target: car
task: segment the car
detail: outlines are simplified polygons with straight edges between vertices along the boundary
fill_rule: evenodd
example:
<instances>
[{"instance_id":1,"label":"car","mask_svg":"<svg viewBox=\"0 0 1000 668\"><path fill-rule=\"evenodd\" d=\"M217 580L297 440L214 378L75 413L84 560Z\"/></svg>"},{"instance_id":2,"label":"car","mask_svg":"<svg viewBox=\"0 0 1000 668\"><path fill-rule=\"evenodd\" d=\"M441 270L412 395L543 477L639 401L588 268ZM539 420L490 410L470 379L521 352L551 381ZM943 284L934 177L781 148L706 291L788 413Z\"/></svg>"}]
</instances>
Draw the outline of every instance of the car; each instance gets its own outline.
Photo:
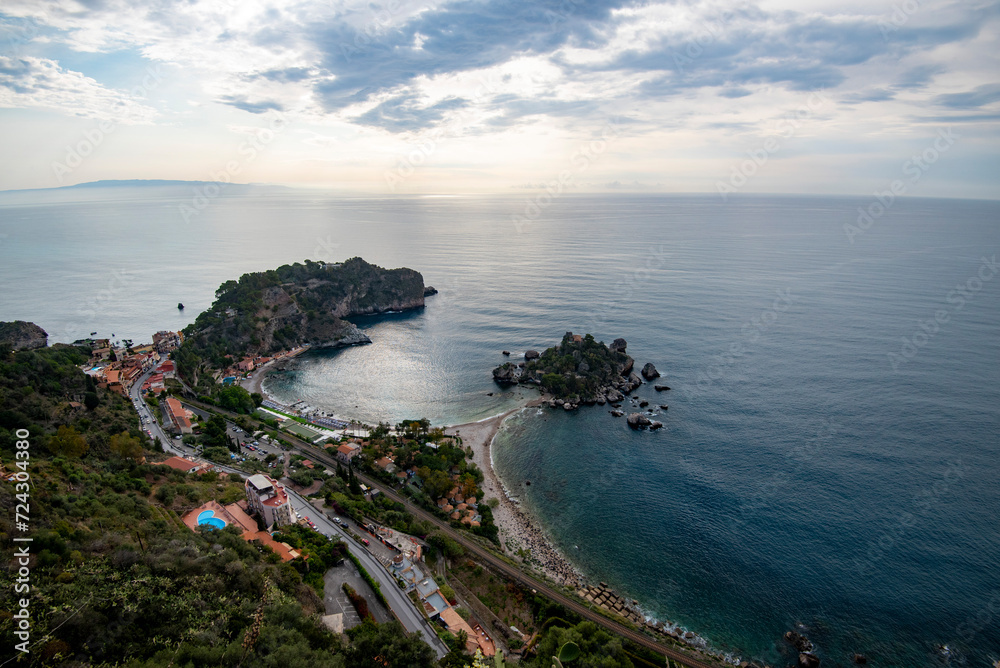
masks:
<instances>
[{"instance_id":1,"label":"car","mask_svg":"<svg viewBox=\"0 0 1000 668\"><path fill-rule=\"evenodd\" d=\"M339 525L341 522L340 518L338 517L334 517L333 520L334 523Z\"/></svg>"},{"instance_id":2,"label":"car","mask_svg":"<svg viewBox=\"0 0 1000 668\"><path fill-rule=\"evenodd\" d=\"M368 540L363 538L361 542L366 546L369 546L370 544Z\"/></svg>"}]
</instances>

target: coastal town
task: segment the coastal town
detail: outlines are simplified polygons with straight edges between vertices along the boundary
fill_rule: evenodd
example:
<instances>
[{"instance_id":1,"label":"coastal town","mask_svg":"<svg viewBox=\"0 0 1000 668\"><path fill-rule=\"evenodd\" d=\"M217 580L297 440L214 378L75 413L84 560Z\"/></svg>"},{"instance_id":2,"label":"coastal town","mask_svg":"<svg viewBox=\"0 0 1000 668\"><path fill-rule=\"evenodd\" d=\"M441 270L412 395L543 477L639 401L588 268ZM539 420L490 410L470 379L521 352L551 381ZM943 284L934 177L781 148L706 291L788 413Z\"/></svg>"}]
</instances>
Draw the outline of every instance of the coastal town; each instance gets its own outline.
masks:
<instances>
[{"instance_id":1,"label":"coastal town","mask_svg":"<svg viewBox=\"0 0 1000 668\"><path fill-rule=\"evenodd\" d=\"M353 520L320 500L307 498L321 487L321 477L336 477L338 470L366 470L372 484L358 483L364 498L370 502L380 496L379 481L396 492L430 493L428 482L436 482L433 505L452 526L478 531L483 527L482 509L486 509L503 549L529 571L562 587L583 602L653 634L701 650L706 646L701 638L669 622L648 621L637 602L617 595L604 583L588 585L585 577L568 561L505 489L493 470L489 446L504 420L518 409L474 423L431 430L428 425L374 427L338 417L303 402L284 404L268 394L264 381L270 371L309 350L308 344L270 355L244 356L214 374L214 381L224 388L239 387L256 398L253 416L277 428L245 432L233 421L225 425L241 449L224 459L206 459L203 446L193 445L209 415L177 376L176 364L169 356L184 342L184 333L158 331L149 343L92 339L77 342L91 347L92 357L84 369L100 387L133 398L149 437L155 440L162 433L165 450L177 452L161 464L194 475L234 473L245 480L246 497L224 505L212 500L188 510L180 520L189 528L234 526L244 539L269 548L284 562L303 558L301 551L281 538L283 527L292 524L321 533L329 539L344 539L351 548L374 557L376 578L397 584L407 595L409 614L437 627L435 635L445 632L464 639L468 652L491 656L499 649L516 659L520 649L531 647L534 636L499 620L480 603L460 603L453 587L434 578L443 572L423 559L432 548L419 536L406 534L364 516ZM460 451L463 464L434 479L412 461L407 452L375 443L372 437L406 440L405 435L418 436L423 452ZM323 622L339 633L361 621L354 608L331 598ZM321 448L329 457L324 464L296 448L295 442ZM310 485L298 484L287 476L303 469L318 474ZM550 395L545 394L525 405L561 408ZM261 453L276 460L263 470ZM428 636L433 627L413 626ZM481 477L461 475L467 467ZM157 404L159 420L147 409ZM479 619L469 611L479 608Z\"/></svg>"}]
</instances>

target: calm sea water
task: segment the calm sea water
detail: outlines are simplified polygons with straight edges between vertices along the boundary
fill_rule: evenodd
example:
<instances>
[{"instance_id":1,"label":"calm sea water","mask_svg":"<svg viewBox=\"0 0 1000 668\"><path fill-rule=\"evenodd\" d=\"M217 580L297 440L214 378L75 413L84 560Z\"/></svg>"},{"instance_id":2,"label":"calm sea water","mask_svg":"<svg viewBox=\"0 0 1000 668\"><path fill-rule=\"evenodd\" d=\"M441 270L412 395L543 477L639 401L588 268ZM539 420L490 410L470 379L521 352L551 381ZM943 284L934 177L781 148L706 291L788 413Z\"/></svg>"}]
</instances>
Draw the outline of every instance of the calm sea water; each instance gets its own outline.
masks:
<instances>
[{"instance_id":1,"label":"calm sea water","mask_svg":"<svg viewBox=\"0 0 1000 668\"><path fill-rule=\"evenodd\" d=\"M220 197L188 224L177 210L193 194L185 187L0 195L1 320L32 319L61 342L92 332L145 341L158 329L183 327L208 305L222 280L306 258L332 260L358 255L385 267L412 266L440 290L423 311L358 320L375 342L369 346L307 356L268 386L275 393L369 420L427 416L440 425L482 418L514 405L528 390L502 391L490 381L501 350L543 349L570 331L626 340L637 362L653 361L673 390L658 394L647 384L637 394L659 408L663 431L635 433L598 406L576 413L524 410L498 435L494 462L512 490L586 573L639 600L650 615L679 622L722 650L779 664L793 661L779 637L800 625L829 665L849 666L851 652L864 652L873 666L986 666L989 657L1000 658L1000 336L1000 282L982 262L1000 253L1000 202L900 200L851 243L844 231L868 200L843 198L653 196L565 196L519 227L510 218L526 209L524 197L335 198L320 193L265 191Z\"/></svg>"}]
</instances>

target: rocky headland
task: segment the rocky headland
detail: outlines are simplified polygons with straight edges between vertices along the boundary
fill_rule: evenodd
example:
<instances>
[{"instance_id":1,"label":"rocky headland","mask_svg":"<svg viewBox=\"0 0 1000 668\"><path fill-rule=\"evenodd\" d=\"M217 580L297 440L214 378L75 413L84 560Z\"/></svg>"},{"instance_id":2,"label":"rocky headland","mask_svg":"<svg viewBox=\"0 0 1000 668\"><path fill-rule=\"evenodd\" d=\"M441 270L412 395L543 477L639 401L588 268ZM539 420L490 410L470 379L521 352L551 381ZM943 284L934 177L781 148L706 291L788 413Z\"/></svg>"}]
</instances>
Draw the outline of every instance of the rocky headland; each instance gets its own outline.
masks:
<instances>
[{"instance_id":1,"label":"rocky headland","mask_svg":"<svg viewBox=\"0 0 1000 668\"><path fill-rule=\"evenodd\" d=\"M223 369L231 360L249 356L268 355L308 344L316 348L335 348L371 343L370 339L345 317L404 311L423 307L425 295L434 294L433 288L425 287L422 274L409 268L384 269L357 257L335 264L306 261L263 272L245 274L238 279L224 282L216 292L216 301L185 330L185 342L175 356L183 377L192 378L205 366Z\"/></svg>"},{"instance_id":2,"label":"rocky headland","mask_svg":"<svg viewBox=\"0 0 1000 668\"><path fill-rule=\"evenodd\" d=\"M14 321L10 322L0 322L0 344L7 344L14 350L32 349L43 348L47 346L47 333L40 327L32 322L22 321Z\"/></svg>"}]
</instances>

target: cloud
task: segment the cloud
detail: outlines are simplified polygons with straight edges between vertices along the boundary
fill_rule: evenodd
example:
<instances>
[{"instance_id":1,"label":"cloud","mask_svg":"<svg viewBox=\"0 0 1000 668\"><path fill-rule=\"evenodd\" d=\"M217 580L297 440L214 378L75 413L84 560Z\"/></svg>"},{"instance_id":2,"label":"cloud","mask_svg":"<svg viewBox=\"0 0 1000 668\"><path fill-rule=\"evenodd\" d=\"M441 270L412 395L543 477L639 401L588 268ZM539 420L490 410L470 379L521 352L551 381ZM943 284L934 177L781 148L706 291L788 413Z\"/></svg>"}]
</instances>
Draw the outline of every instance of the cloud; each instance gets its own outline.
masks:
<instances>
[{"instance_id":1,"label":"cloud","mask_svg":"<svg viewBox=\"0 0 1000 668\"><path fill-rule=\"evenodd\" d=\"M79 116L117 121L130 124L150 122L158 114L155 110L134 100L128 93L107 88L79 72L63 69L55 60L33 57L15 58L0 56L0 107L13 108L43 108Z\"/></svg>"},{"instance_id":2,"label":"cloud","mask_svg":"<svg viewBox=\"0 0 1000 668\"><path fill-rule=\"evenodd\" d=\"M418 15L398 29L381 37L360 39L357 30L342 24L329 25L316 30L313 40L323 54L322 65L334 78L318 85L315 90L325 109L334 111L381 93L412 84L418 78L491 67L525 54L550 54L566 43L600 44L598 24L610 19L611 11L622 3L584 0L546 0L532 4L513 1L459 0Z\"/></svg>"},{"instance_id":3,"label":"cloud","mask_svg":"<svg viewBox=\"0 0 1000 668\"><path fill-rule=\"evenodd\" d=\"M946 94L936 97L935 102L940 105L955 109L974 109L1000 101L1000 83L991 83L978 86L972 90L960 93Z\"/></svg>"},{"instance_id":4,"label":"cloud","mask_svg":"<svg viewBox=\"0 0 1000 668\"><path fill-rule=\"evenodd\" d=\"M423 106L412 96L402 95L385 101L367 112L352 119L360 124L378 127L395 132L405 132L425 129L434 125L443 118L447 112L466 106L467 102L459 98L449 98L431 105Z\"/></svg>"},{"instance_id":5,"label":"cloud","mask_svg":"<svg viewBox=\"0 0 1000 668\"><path fill-rule=\"evenodd\" d=\"M218 102L255 114L261 114L270 111L284 111L284 106L275 101L264 101L252 103L247 100L246 97L231 95L226 95L219 98Z\"/></svg>"}]
</instances>

